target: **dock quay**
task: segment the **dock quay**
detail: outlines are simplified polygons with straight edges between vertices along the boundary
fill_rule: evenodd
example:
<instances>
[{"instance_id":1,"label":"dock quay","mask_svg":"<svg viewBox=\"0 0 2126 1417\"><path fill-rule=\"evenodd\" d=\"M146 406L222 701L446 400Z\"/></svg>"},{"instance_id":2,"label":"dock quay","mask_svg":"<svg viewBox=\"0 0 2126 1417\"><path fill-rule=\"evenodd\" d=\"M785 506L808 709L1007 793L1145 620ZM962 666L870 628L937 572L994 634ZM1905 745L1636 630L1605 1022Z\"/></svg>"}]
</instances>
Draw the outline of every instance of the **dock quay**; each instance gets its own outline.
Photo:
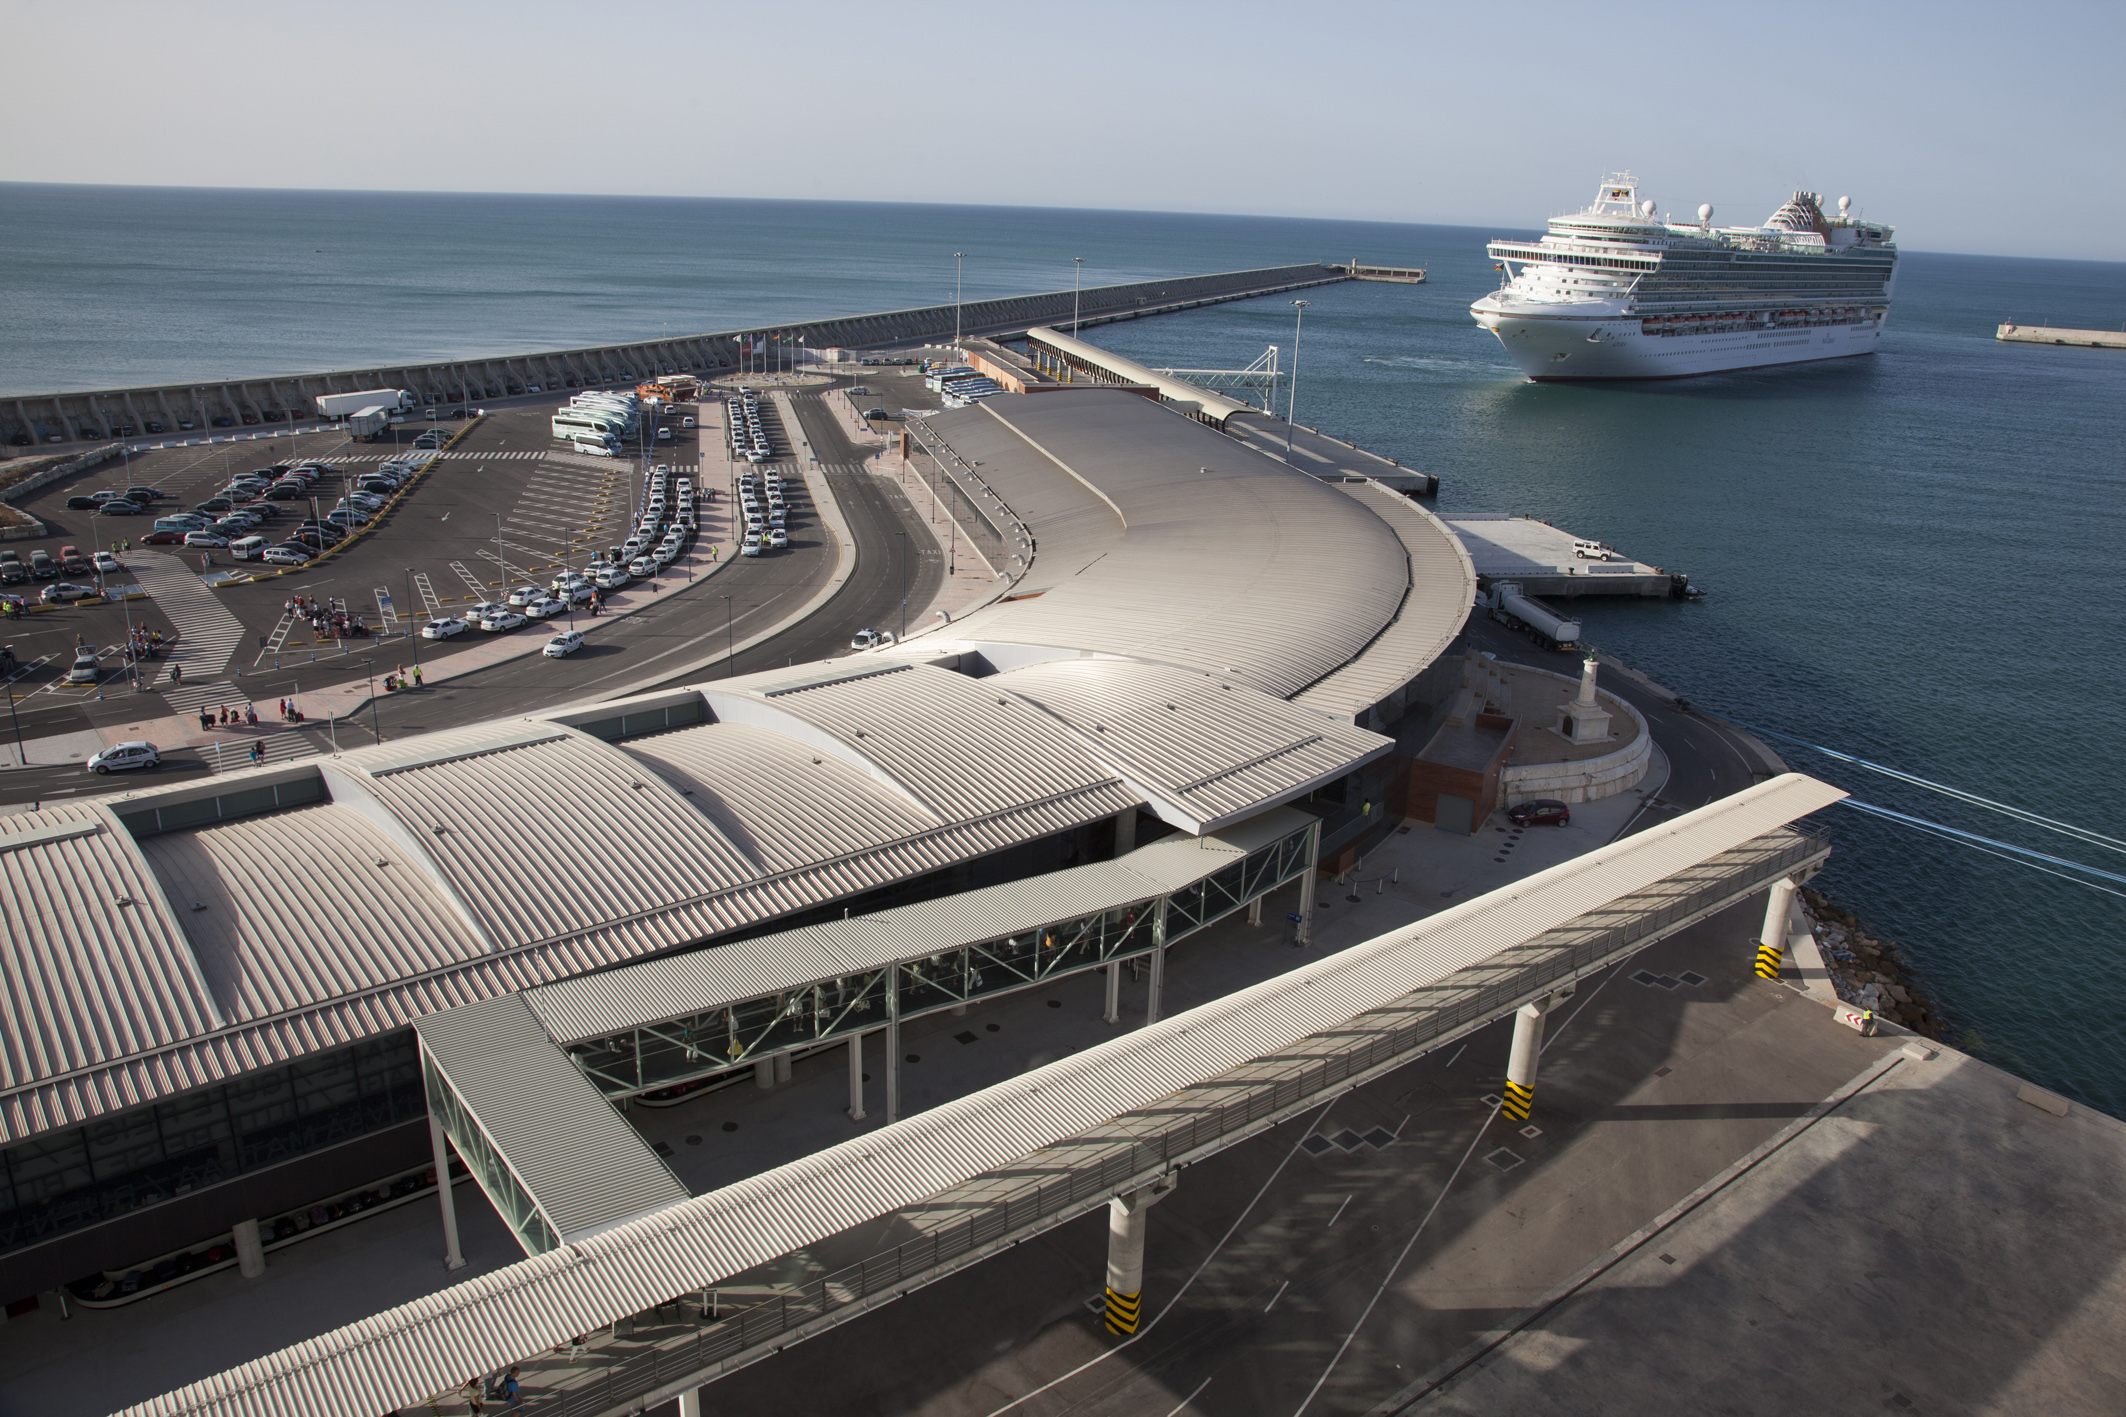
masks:
<instances>
[{"instance_id":1,"label":"dock quay","mask_svg":"<svg viewBox=\"0 0 2126 1417\"><path fill-rule=\"evenodd\" d=\"M1355 257L1350 262L1334 267L1355 280L1403 283L1425 283L1427 271L1423 268L1394 267L1360 264Z\"/></svg>"},{"instance_id":2,"label":"dock quay","mask_svg":"<svg viewBox=\"0 0 2126 1417\"><path fill-rule=\"evenodd\" d=\"M2097 348L2126 349L2126 331L2090 330L2040 326L2033 327L2004 323L1997 327L1996 337L1998 341Z\"/></svg>"},{"instance_id":3,"label":"dock quay","mask_svg":"<svg viewBox=\"0 0 2126 1417\"><path fill-rule=\"evenodd\" d=\"M1609 548L1535 518L1492 513L1463 513L1443 518L1461 539L1475 566L1480 584L1487 586L1496 581L1516 581L1530 595L1571 598L1589 595L1624 595L1651 598L1678 595L1688 579L1660 567L1623 556Z\"/></svg>"},{"instance_id":4,"label":"dock quay","mask_svg":"<svg viewBox=\"0 0 2126 1417\"><path fill-rule=\"evenodd\" d=\"M428 363L154 386L59 392L0 398L0 454L8 447L81 444L168 434L285 429L307 416L315 396L390 387L408 389L428 405L459 405L517 395L637 382L663 373L720 373L737 365L740 342L769 339L789 348L814 351L905 347L969 336L1016 336L1035 326L1074 317L1080 325L1094 325L1341 282L1353 277L1329 265L1292 265L1033 294L619 344Z\"/></svg>"}]
</instances>

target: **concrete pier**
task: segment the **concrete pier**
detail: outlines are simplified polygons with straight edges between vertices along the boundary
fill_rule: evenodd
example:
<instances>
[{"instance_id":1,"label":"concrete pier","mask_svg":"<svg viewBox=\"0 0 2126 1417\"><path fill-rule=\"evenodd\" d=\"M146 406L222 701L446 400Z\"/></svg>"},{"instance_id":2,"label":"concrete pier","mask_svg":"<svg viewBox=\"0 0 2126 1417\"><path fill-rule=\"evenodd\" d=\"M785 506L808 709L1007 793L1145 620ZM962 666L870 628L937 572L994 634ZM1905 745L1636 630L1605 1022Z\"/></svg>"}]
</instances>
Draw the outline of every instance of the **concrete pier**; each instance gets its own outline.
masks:
<instances>
[{"instance_id":1,"label":"concrete pier","mask_svg":"<svg viewBox=\"0 0 2126 1417\"><path fill-rule=\"evenodd\" d=\"M1997 341L2115 349L2126 349L2126 331L2087 330L2052 327L2032 327L2003 323L1997 327L1996 337Z\"/></svg>"},{"instance_id":2,"label":"concrete pier","mask_svg":"<svg viewBox=\"0 0 2126 1417\"><path fill-rule=\"evenodd\" d=\"M1465 513L1445 518L1469 552L1481 584L1501 579L1519 583L1528 595L1574 598L1584 595L1670 596L1676 581L1665 568L1635 560L1607 548L1595 557L1581 554L1582 549L1597 542L1537 519L1502 514Z\"/></svg>"},{"instance_id":3,"label":"concrete pier","mask_svg":"<svg viewBox=\"0 0 2126 1417\"><path fill-rule=\"evenodd\" d=\"M408 388L427 405L460 405L517 395L628 383L670 372L712 373L734 366L740 341L774 335L790 347L866 349L912 345L962 335L1014 336L1033 326L1073 317L1085 327L1351 279L1331 266L1294 265L1044 293L629 343L414 365L247 378L197 384L0 397L0 446L63 445L122 438L280 429L311 418L315 395L383 388Z\"/></svg>"}]
</instances>

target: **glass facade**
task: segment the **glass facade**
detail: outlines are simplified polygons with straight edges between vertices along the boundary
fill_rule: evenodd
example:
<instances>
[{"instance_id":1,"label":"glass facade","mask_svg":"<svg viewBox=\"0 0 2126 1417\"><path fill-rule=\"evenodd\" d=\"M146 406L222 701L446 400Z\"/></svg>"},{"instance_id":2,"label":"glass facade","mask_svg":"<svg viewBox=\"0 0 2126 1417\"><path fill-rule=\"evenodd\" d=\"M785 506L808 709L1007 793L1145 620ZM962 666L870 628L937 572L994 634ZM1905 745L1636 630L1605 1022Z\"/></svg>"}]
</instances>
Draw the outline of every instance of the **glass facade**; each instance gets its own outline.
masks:
<instances>
[{"instance_id":1,"label":"glass facade","mask_svg":"<svg viewBox=\"0 0 2126 1417\"><path fill-rule=\"evenodd\" d=\"M160 1103L125 1111L0 1150L0 1253L20 1249L332 1145L419 1118L425 1113L414 1034L408 1030L244 1075L228 1083L195 1089Z\"/></svg>"}]
</instances>

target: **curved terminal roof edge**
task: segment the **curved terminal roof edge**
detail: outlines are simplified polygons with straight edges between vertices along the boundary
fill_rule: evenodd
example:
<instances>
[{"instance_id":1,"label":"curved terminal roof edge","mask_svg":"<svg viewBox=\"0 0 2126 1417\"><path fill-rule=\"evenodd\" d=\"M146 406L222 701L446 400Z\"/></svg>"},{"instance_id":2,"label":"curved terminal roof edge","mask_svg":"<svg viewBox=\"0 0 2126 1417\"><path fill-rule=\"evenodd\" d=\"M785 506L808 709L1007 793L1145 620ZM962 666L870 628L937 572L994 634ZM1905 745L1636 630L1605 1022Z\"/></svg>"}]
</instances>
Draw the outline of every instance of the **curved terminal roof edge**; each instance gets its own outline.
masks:
<instances>
[{"instance_id":1,"label":"curved terminal roof edge","mask_svg":"<svg viewBox=\"0 0 2126 1417\"><path fill-rule=\"evenodd\" d=\"M1199 835L1275 807L1393 747L1351 723L1423 671L1466 617L1474 581L1445 527L1401 498L1372 507L1133 394L1081 391L956 413L1004 436L991 476L1014 487L1038 570L1060 520L1077 518L1080 560L1042 597L991 606L955 636L616 703L576 706L275 767L0 818L0 1144L404 1026L424 1014L682 947L1142 807ZM329 880L277 876L242 865L256 840L273 840L287 861L334 857Z\"/></svg>"}]
</instances>

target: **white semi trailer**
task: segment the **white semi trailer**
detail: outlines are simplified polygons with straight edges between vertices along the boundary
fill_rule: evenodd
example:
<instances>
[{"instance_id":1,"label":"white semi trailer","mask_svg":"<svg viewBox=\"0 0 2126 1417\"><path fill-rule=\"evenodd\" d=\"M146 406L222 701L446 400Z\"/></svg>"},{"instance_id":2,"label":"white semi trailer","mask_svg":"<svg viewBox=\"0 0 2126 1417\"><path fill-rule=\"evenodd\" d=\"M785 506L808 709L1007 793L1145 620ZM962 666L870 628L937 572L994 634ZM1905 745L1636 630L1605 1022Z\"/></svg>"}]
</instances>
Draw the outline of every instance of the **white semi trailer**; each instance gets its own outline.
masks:
<instances>
[{"instance_id":1,"label":"white semi trailer","mask_svg":"<svg viewBox=\"0 0 2126 1417\"><path fill-rule=\"evenodd\" d=\"M390 424L390 410L382 405L365 408L349 415L346 426L348 434L352 439L372 440L381 436Z\"/></svg>"},{"instance_id":2,"label":"white semi trailer","mask_svg":"<svg viewBox=\"0 0 2126 1417\"><path fill-rule=\"evenodd\" d=\"M378 389L365 391L315 396L316 413L321 417L335 419L353 415L371 407L380 407L390 412L409 410L415 407L417 401L412 391L399 389Z\"/></svg>"},{"instance_id":3,"label":"white semi trailer","mask_svg":"<svg viewBox=\"0 0 2126 1417\"><path fill-rule=\"evenodd\" d=\"M1570 650L1578 647L1581 630L1579 622L1561 616L1539 601L1525 595L1517 582L1495 582L1484 592L1483 603L1491 618L1511 628L1523 631L1540 643L1552 648Z\"/></svg>"}]
</instances>

